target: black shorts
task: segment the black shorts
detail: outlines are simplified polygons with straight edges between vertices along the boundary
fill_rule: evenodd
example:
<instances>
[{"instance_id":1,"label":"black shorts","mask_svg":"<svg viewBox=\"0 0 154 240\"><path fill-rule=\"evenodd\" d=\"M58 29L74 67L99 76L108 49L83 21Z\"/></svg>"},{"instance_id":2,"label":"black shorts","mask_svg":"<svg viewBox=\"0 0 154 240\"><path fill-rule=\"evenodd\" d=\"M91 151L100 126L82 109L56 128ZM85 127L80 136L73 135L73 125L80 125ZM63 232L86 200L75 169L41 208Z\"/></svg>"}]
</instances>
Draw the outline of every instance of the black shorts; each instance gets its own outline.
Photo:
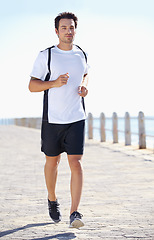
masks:
<instances>
[{"instance_id":1,"label":"black shorts","mask_svg":"<svg viewBox=\"0 0 154 240\"><path fill-rule=\"evenodd\" d=\"M63 152L65 152L69 155L82 155L83 153L84 146L85 126L85 120L80 121L68 124L54 124L46 122L43 121L42 125L41 134L41 141L42 139L41 147L41 151L45 153L45 155L50 156L57 156Z\"/></svg>"}]
</instances>

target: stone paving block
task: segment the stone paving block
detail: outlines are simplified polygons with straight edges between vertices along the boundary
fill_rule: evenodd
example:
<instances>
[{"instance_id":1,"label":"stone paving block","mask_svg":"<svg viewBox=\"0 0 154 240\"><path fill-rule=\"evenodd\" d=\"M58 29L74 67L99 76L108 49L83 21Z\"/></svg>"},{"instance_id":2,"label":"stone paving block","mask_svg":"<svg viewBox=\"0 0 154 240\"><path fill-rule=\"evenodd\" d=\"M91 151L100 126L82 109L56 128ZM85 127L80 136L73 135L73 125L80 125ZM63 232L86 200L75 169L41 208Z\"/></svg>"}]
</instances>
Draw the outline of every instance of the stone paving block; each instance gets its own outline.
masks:
<instances>
[{"instance_id":1,"label":"stone paving block","mask_svg":"<svg viewBox=\"0 0 154 240\"><path fill-rule=\"evenodd\" d=\"M83 158L84 176L84 182L83 193L79 210L84 216L85 226L80 229L69 229L69 222L70 194L69 190L70 174L66 153L62 155L59 171L57 186L57 194L62 214L62 221L58 224L54 224L48 216L47 201L47 194L44 177L44 165L45 161L44 156L40 151L40 130L14 126L0 126L0 231L0 238L6 240L10 239L33 240L66 239L97 240L101 239L114 240L132 240L137 239L154 240L154 156L150 153L135 150L130 147L128 148L117 145L106 143L98 143L90 140L86 140L85 149L85 154Z\"/></svg>"}]
</instances>

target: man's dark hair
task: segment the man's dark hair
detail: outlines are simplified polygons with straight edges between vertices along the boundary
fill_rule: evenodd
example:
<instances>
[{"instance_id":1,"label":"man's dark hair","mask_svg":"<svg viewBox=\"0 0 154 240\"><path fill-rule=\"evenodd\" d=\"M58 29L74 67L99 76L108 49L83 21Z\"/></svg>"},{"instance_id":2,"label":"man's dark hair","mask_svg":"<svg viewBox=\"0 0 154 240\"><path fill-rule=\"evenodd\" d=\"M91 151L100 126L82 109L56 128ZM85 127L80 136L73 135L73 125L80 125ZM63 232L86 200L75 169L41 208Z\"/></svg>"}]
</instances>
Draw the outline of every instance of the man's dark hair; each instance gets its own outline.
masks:
<instances>
[{"instance_id":1,"label":"man's dark hair","mask_svg":"<svg viewBox=\"0 0 154 240\"><path fill-rule=\"evenodd\" d=\"M62 19L73 19L75 23L75 28L77 28L77 22L78 20L77 15L76 17L73 13L69 12L63 12L59 14L58 15L55 19L55 27L58 31L59 25L59 21Z\"/></svg>"}]
</instances>

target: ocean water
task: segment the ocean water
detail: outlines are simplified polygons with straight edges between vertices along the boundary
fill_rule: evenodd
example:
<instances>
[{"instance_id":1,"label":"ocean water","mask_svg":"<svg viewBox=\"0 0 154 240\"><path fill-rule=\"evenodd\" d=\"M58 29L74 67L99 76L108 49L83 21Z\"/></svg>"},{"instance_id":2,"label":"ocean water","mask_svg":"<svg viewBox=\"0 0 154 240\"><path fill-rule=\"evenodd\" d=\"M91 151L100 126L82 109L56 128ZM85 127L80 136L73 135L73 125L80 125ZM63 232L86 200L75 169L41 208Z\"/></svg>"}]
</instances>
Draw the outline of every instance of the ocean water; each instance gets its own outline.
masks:
<instances>
[{"instance_id":1,"label":"ocean water","mask_svg":"<svg viewBox=\"0 0 154 240\"><path fill-rule=\"evenodd\" d=\"M148 148L150 148L154 149L154 117L146 117L145 120L145 131L147 136L146 137L146 144ZM137 145L139 144L138 127L138 118L131 118L130 122L131 132L131 145ZM119 118L118 121L118 131L119 129L118 135L118 139L119 143L124 143L125 141L125 132L124 134L125 128L125 122L124 118ZM106 141L113 141L112 130L112 118L106 118L105 124L106 132ZM100 141L100 119L98 118L94 118L93 121L93 138L99 141ZM88 132L87 123L86 121L86 134L88 137Z\"/></svg>"},{"instance_id":2,"label":"ocean water","mask_svg":"<svg viewBox=\"0 0 154 240\"><path fill-rule=\"evenodd\" d=\"M147 148L151 148L154 149L154 116L152 117L146 117L145 120L146 141L146 144ZM137 145L139 144L138 129L138 118L133 117L130 121L131 129L131 145ZM124 143L125 141L125 132L124 134L125 128L125 123L124 118L118 118L118 131L119 129L118 135L118 139L119 143ZM110 141L111 142L113 141L112 130L112 118L106 118L105 124L106 132L106 141ZM93 139L100 141L100 119L98 118L94 118L93 121ZM13 125L14 123L14 119L0 119L0 125ZM88 136L88 135L87 120L86 123L86 136Z\"/></svg>"}]
</instances>

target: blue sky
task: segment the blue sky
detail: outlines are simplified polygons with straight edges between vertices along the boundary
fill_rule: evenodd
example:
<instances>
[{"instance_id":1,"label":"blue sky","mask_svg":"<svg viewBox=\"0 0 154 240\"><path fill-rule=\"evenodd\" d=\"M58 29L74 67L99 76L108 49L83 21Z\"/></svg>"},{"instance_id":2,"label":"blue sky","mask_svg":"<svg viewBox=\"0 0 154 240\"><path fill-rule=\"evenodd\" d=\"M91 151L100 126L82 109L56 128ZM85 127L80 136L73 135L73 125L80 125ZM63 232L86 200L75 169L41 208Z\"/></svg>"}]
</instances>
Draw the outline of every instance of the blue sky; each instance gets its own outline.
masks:
<instances>
[{"instance_id":1,"label":"blue sky","mask_svg":"<svg viewBox=\"0 0 154 240\"><path fill-rule=\"evenodd\" d=\"M139 16L144 17L153 18L153 7L154 5L153 0L106 0L108 1L102 0L97 0L93 1L87 0L80 0L76 1L68 0L66 1L60 0L56 2L51 0L15 0L13 1L9 0L1 1L0 16L3 17L13 17L19 15L23 16L24 15L31 15L35 14L37 15L46 14L50 14L52 13L57 14L57 12L65 11L65 10L81 11L87 14L99 15L104 16L102 15L119 16Z\"/></svg>"},{"instance_id":2,"label":"blue sky","mask_svg":"<svg viewBox=\"0 0 154 240\"><path fill-rule=\"evenodd\" d=\"M99 0L91 1L87 0L75 1L68 0L64 1L41 0L6 0L0 2L0 24L1 38L0 51L1 77L0 100L0 111L1 117L16 117L41 116L42 108L42 93L30 93L27 88L33 63L39 51L59 42L54 31L54 18L59 12L66 11L72 11L78 16L79 21L75 43L79 44L84 50L88 52L88 57L90 68L89 77L89 94L86 100L87 112L92 112L95 116L103 112L110 117L115 110L122 117L127 110L132 115L137 115L139 111L144 111L146 115L154 115L154 111L152 107L154 100L153 88L154 72L154 16L153 12L154 8L154 0Z\"/></svg>"}]
</instances>

